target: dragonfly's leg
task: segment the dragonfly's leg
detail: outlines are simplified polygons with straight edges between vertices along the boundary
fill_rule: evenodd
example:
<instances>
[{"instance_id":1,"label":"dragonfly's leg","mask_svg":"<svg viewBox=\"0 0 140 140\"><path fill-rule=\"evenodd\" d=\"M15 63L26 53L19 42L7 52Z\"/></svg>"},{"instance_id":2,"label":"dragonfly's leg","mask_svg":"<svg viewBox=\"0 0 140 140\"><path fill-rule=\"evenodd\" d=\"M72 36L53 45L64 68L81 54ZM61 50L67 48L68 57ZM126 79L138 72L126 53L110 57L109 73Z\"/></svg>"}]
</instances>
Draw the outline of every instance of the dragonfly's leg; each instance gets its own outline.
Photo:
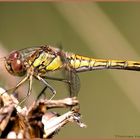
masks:
<instances>
[{"instance_id":1,"label":"dragonfly's leg","mask_svg":"<svg viewBox=\"0 0 140 140\"><path fill-rule=\"evenodd\" d=\"M45 94L45 89L46 91L47 87L46 85L41 92L39 94L36 99L37 100L40 98L42 94Z\"/></svg>"},{"instance_id":2,"label":"dragonfly's leg","mask_svg":"<svg viewBox=\"0 0 140 140\"><path fill-rule=\"evenodd\" d=\"M50 77L46 77L46 79L59 81L62 82L66 83L70 83L71 82L66 79L62 78Z\"/></svg>"},{"instance_id":3,"label":"dragonfly's leg","mask_svg":"<svg viewBox=\"0 0 140 140\"><path fill-rule=\"evenodd\" d=\"M12 93L19 87L29 79L29 76L28 75L20 81L16 86L5 91L4 93L7 92L12 91ZM2 94L3 94L3 93L2 92Z\"/></svg>"},{"instance_id":4,"label":"dragonfly's leg","mask_svg":"<svg viewBox=\"0 0 140 140\"><path fill-rule=\"evenodd\" d=\"M46 77L46 79L59 81L62 82L66 83L67 84L68 84L70 95L71 96L76 96L74 95L78 92L76 91L76 93L73 93L72 89L73 90L72 84L72 80L70 80L70 76L69 75L69 80L67 79L62 78L50 77ZM75 90L77 89L73 89ZM45 91L44 89L43 91ZM74 80L74 79L73 78L73 80ZM43 94L43 93L42 92L42 94Z\"/></svg>"},{"instance_id":5,"label":"dragonfly's leg","mask_svg":"<svg viewBox=\"0 0 140 140\"><path fill-rule=\"evenodd\" d=\"M27 95L21 100L23 101L19 101L21 102L17 105L21 105L24 101L25 102L28 97L30 96L32 88L32 80L33 76L31 74L29 77L29 86Z\"/></svg>"},{"instance_id":6,"label":"dragonfly's leg","mask_svg":"<svg viewBox=\"0 0 140 140\"><path fill-rule=\"evenodd\" d=\"M16 85L15 90L19 87L30 78L29 77L28 75L23 79Z\"/></svg>"},{"instance_id":7,"label":"dragonfly's leg","mask_svg":"<svg viewBox=\"0 0 140 140\"><path fill-rule=\"evenodd\" d=\"M46 79L58 81L63 82L67 84L68 84L70 83L71 82L66 79L62 78L50 77L46 77ZM37 97L37 101L41 96L41 95L45 94L45 90L47 89L47 86L45 86L42 91L41 91Z\"/></svg>"},{"instance_id":8,"label":"dragonfly's leg","mask_svg":"<svg viewBox=\"0 0 140 140\"><path fill-rule=\"evenodd\" d=\"M72 84L70 80L62 78L49 77L47 77L47 79L54 80L66 83L69 87L69 89L72 89L71 88ZM68 91L70 92L70 95L72 95L71 90Z\"/></svg>"},{"instance_id":9,"label":"dragonfly's leg","mask_svg":"<svg viewBox=\"0 0 140 140\"><path fill-rule=\"evenodd\" d=\"M47 87L48 88L50 89L53 94L53 95L50 99L50 100L55 96L56 92L56 90L45 80L39 76L37 76L38 79L44 83Z\"/></svg>"},{"instance_id":10,"label":"dragonfly's leg","mask_svg":"<svg viewBox=\"0 0 140 140\"><path fill-rule=\"evenodd\" d=\"M72 82L70 80L62 78L50 77L46 77L46 79L59 81L62 82L66 83L66 85L67 83L70 89L72 85ZM72 95L71 91L70 90L70 95ZM44 89L44 91L45 91L45 90Z\"/></svg>"}]
</instances>

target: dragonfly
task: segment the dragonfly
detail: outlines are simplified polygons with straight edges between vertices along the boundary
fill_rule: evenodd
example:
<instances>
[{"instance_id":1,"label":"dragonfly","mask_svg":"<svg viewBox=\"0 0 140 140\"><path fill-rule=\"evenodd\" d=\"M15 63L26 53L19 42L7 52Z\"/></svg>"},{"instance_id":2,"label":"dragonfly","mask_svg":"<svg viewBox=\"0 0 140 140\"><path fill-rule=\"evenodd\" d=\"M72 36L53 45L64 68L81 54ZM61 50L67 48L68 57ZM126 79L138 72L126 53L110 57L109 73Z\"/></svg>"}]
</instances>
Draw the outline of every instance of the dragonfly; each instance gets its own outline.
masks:
<instances>
[{"instance_id":1,"label":"dragonfly","mask_svg":"<svg viewBox=\"0 0 140 140\"><path fill-rule=\"evenodd\" d=\"M8 72L13 75L16 76L25 77L14 87L14 91L15 90L27 81L29 81L29 85L28 92L24 100L31 94L33 78L35 78L45 84L45 87L39 95L39 97L43 94L47 87L53 94L52 98L56 95L56 90L49 84L47 79L55 80L64 82L68 84L69 85L69 89L70 95L71 97L76 96L77 96L80 88L79 82L80 84L79 78L77 73L95 70L112 69L127 70L140 71L140 62L138 61L117 60L107 59L97 59L80 55L75 54L70 52L66 52L60 48L56 48L52 46L48 45L43 45L45 46L40 46L18 50L12 51L8 56L4 57L5 61L5 66ZM66 71L67 73L67 79L63 78L49 77L48 72L59 71L63 69L65 73Z\"/></svg>"}]
</instances>

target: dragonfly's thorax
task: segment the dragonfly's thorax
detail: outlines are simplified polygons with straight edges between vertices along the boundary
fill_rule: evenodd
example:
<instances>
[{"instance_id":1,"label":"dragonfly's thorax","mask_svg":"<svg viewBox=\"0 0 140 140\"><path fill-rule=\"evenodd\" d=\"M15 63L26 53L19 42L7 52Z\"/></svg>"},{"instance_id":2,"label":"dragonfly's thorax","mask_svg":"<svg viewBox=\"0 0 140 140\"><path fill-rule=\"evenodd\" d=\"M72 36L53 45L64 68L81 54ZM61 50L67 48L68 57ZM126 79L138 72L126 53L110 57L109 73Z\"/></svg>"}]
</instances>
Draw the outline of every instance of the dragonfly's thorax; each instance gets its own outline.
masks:
<instances>
[{"instance_id":1,"label":"dragonfly's thorax","mask_svg":"<svg viewBox=\"0 0 140 140\"><path fill-rule=\"evenodd\" d=\"M7 70L10 74L18 76L22 76L25 75L26 71L26 66L25 68L24 62L22 58L22 56L19 51L15 51L11 52L8 56L8 57L5 58L5 65Z\"/></svg>"},{"instance_id":2,"label":"dragonfly's thorax","mask_svg":"<svg viewBox=\"0 0 140 140\"><path fill-rule=\"evenodd\" d=\"M50 71L54 71L62 67L63 64L62 63L60 55L55 52L51 50L47 50L41 49L32 54L28 60L27 59L28 64L34 68L34 72L37 73L42 76L46 75L46 73Z\"/></svg>"}]
</instances>

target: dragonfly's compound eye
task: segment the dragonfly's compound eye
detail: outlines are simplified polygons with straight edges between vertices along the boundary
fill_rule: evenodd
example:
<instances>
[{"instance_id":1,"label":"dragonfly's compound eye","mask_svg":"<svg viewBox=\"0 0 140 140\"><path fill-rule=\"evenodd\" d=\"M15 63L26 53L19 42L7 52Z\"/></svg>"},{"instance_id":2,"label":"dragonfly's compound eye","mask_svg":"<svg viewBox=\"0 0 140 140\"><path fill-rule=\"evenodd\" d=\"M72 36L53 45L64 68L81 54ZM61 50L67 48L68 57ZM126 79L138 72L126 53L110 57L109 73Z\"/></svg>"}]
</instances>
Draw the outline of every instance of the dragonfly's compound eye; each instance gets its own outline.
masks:
<instances>
[{"instance_id":1,"label":"dragonfly's compound eye","mask_svg":"<svg viewBox=\"0 0 140 140\"><path fill-rule=\"evenodd\" d=\"M13 53L12 51L6 59L6 64L5 62L6 68L10 74L17 75L17 76L21 76L25 74L25 70L24 63L22 60L22 58L20 52L16 51L13 51Z\"/></svg>"},{"instance_id":2,"label":"dragonfly's compound eye","mask_svg":"<svg viewBox=\"0 0 140 140\"><path fill-rule=\"evenodd\" d=\"M17 51L12 51L9 55L8 59L12 60L17 59L19 59L21 57L19 52Z\"/></svg>"}]
</instances>

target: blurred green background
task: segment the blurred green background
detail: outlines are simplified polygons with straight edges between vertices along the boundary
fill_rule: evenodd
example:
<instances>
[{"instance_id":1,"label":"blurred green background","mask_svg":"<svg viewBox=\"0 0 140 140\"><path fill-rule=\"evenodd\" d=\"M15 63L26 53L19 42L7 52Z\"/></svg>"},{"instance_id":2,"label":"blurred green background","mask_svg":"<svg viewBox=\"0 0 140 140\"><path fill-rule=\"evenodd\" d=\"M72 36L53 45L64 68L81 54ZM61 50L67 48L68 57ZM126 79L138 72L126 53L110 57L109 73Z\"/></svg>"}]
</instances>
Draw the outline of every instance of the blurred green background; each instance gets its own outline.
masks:
<instances>
[{"instance_id":1,"label":"blurred green background","mask_svg":"<svg viewBox=\"0 0 140 140\"><path fill-rule=\"evenodd\" d=\"M55 45L61 43L64 50L87 56L98 58L115 59L136 60L140 60L140 13L140 4L138 3L107 2L107 3L102 2L98 3L88 2L56 2L16 3L18 2L10 3L4 3L0 3L0 43L9 51L39 45L48 44ZM96 71L78 74L81 80L81 89L78 98L80 100L81 112L83 116L83 121L89 126L85 129L80 129L76 124L70 124L65 126L55 138L79 138L108 137L113 138L119 136L140 136L140 85L139 87L140 79L140 73L136 72L113 70L104 70L102 71ZM57 95L59 98L59 93Z\"/></svg>"}]
</instances>

